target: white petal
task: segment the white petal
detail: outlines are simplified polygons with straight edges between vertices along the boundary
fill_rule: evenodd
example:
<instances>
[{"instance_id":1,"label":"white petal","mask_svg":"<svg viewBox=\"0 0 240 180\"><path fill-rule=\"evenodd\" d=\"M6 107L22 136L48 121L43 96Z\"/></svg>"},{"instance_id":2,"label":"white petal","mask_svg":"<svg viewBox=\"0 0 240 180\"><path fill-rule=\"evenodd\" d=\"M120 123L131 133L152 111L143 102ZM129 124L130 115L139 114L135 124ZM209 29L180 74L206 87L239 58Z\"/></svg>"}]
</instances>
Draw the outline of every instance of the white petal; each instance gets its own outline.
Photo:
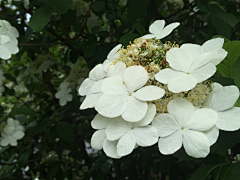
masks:
<instances>
[{"instance_id":1,"label":"white petal","mask_svg":"<svg viewBox=\"0 0 240 180\"><path fill-rule=\"evenodd\" d=\"M213 82L211 86L213 91L217 91L219 89L224 87L220 84L215 82L214 83Z\"/></svg>"},{"instance_id":2,"label":"white petal","mask_svg":"<svg viewBox=\"0 0 240 180\"><path fill-rule=\"evenodd\" d=\"M208 138L210 142L210 146L214 144L217 140L219 135L219 130L215 125L214 127L207 131L202 132L208 137Z\"/></svg>"},{"instance_id":3,"label":"white petal","mask_svg":"<svg viewBox=\"0 0 240 180\"><path fill-rule=\"evenodd\" d=\"M211 51L213 52L209 52L203 53L199 55L195 58L194 59L190 67L190 72L194 71L199 68L206 65L207 64L217 55L217 51Z\"/></svg>"},{"instance_id":4,"label":"white petal","mask_svg":"<svg viewBox=\"0 0 240 180\"><path fill-rule=\"evenodd\" d=\"M91 147L96 150L101 150L103 147L103 143L106 138L105 129L103 129L95 131L91 138Z\"/></svg>"},{"instance_id":5,"label":"white petal","mask_svg":"<svg viewBox=\"0 0 240 180\"><path fill-rule=\"evenodd\" d=\"M181 127L177 122L172 115L168 114L161 114L157 115L154 119L152 123L152 127L153 125L157 130L158 134L160 137L164 137L168 136L172 134L180 129L181 129Z\"/></svg>"},{"instance_id":6,"label":"white petal","mask_svg":"<svg viewBox=\"0 0 240 180\"><path fill-rule=\"evenodd\" d=\"M9 42L10 41L10 37L5 35L0 35L0 43L1 45Z\"/></svg>"},{"instance_id":7,"label":"white petal","mask_svg":"<svg viewBox=\"0 0 240 180\"><path fill-rule=\"evenodd\" d=\"M150 146L154 144L158 141L158 134L156 128L152 126L148 125L147 126L141 127L137 127L133 129L134 137L135 135L136 143L140 146L145 147Z\"/></svg>"},{"instance_id":8,"label":"white petal","mask_svg":"<svg viewBox=\"0 0 240 180\"><path fill-rule=\"evenodd\" d=\"M186 73L173 70L174 69L167 68L165 69L164 69L159 72L155 75L155 79L160 82L166 84L168 84L170 81L171 80L177 77L181 76L185 76L186 74Z\"/></svg>"},{"instance_id":9,"label":"white petal","mask_svg":"<svg viewBox=\"0 0 240 180\"><path fill-rule=\"evenodd\" d=\"M191 55L192 59L193 59L198 56L201 52L201 46L196 44L193 44L187 43L182 45L181 45L180 49L184 49L186 51Z\"/></svg>"},{"instance_id":10,"label":"white petal","mask_svg":"<svg viewBox=\"0 0 240 180\"><path fill-rule=\"evenodd\" d=\"M119 139L117 146L117 152L120 156L124 156L130 154L133 150L136 144L136 141L132 130L130 131L129 131L123 136Z\"/></svg>"},{"instance_id":11,"label":"white petal","mask_svg":"<svg viewBox=\"0 0 240 180\"><path fill-rule=\"evenodd\" d=\"M124 77L123 76L123 75L126 69L126 64L122 62L119 62L114 65L110 65L107 71L107 76L110 77L117 75Z\"/></svg>"},{"instance_id":12,"label":"white petal","mask_svg":"<svg viewBox=\"0 0 240 180\"><path fill-rule=\"evenodd\" d=\"M211 63L210 63L206 65L193 71L194 72L190 72L190 75L196 79L198 83L202 82L206 80L212 76L216 71L216 67Z\"/></svg>"},{"instance_id":13,"label":"white petal","mask_svg":"<svg viewBox=\"0 0 240 180\"><path fill-rule=\"evenodd\" d=\"M229 109L221 112L218 112L218 120L216 124L217 128L222 129L220 130L231 131L235 131L239 129L240 127L240 119L239 121L240 113L240 108L238 107L233 107Z\"/></svg>"},{"instance_id":14,"label":"white petal","mask_svg":"<svg viewBox=\"0 0 240 180\"><path fill-rule=\"evenodd\" d=\"M4 59L5 60L9 59L10 57L11 59L11 52L7 49L4 47L0 45L0 58Z\"/></svg>"},{"instance_id":15,"label":"white petal","mask_svg":"<svg viewBox=\"0 0 240 180\"><path fill-rule=\"evenodd\" d=\"M145 101L151 101L159 99L164 96L165 92L165 90L160 88L156 86L145 86L134 93L133 96L140 100Z\"/></svg>"},{"instance_id":16,"label":"white petal","mask_svg":"<svg viewBox=\"0 0 240 180\"><path fill-rule=\"evenodd\" d=\"M141 120L142 119L143 119L146 114L148 107L147 103L143 101L141 101L132 96L129 96L126 106L126 108L122 115L123 119L130 122L136 122Z\"/></svg>"},{"instance_id":17,"label":"white petal","mask_svg":"<svg viewBox=\"0 0 240 180\"><path fill-rule=\"evenodd\" d=\"M172 69L179 71L181 71L187 73L189 72L190 65L192 64L193 59L190 53L189 53L183 49L179 48L171 48L166 54L166 59Z\"/></svg>"},{"instance_id":18,"label":"white petal","mask_svg":"<svg viewBox=\"0 0 240 180\"><path fill-rule=\"evenodd\" d=\"M2 46L9 50L11 53L11 54L15 54L19 52L19 48L18 47L15 43L10 42L8 43L2 45Z\"/></svg>"},{"instance_id":19,"label":"white petal","mask_svg":"<svg viewBox=\"0 0 240 180\"><path fill-rule=\"evenodd\" d=\"M106 73L108 68L112 62L111 60L106 59L103 63L103 68Z\"/></svg>"},{"instance_id":20,"label":"white petal","mask_svg":"<svg viewBox=\"0 0 240 180\"><path fill-rule=\"evenodd\" d=\"M15 126L15 120L12 118L8 118L7 120L7 124L11 126Z\"/></svg>"},{"instance_id":21,"label":"white petal","mask_svg":"<svg viewBox=\"0 0 240 180\"><path fill-rule=\"evenodd\" d=\"M158 35L152 34L148 34L141 37L141 38L145 39L149 39L154 38Z\"/></svg>"},{"instance_id":22,"label":"white petal","mask_svg":"<svg viewBox=\"0 0 240 180\"><path fill-rule=\"evenodd\" d=\"M14 126L7 125L3 128L3 132L5 132L7 134L12 134L14 132L15 128Z\"/></svg>"},{"instance_id":23,"label":"white petal","mask_svg":"<svg viewBox=\"0 0 240 180\"><path fill-rule=\"evenodd\" d=\"M118 141L110 141L106 139L105 140L103 144L103 150L107 156L108 156L112 158L118 159L122 157L117 154L117 146L116 148Z\"/></svg>"},{"instance_id":24,"label":"white petal","mask_svg":"<svg viewBox=\"0 0 240 180\"><path fill-rule=\"evenodd\" d=\"M81 96L83 96L87 95L90 91L91 87L97 82L95 81L94 81L89 78L88 78L84 80L81 85L78 91Z\"/></svg>"},{"instance_id":25,"label":"white petal","mask_svg":"<svg viewBox=\"0 0 240 180\"><path fill-rule=\"evenodd\" d=\"M180 76L172 79L168 82L168 87L169 91L173 92L174 93L179 93L184 91L188 91L192 89L196 86L197 82L197 79L194 77L188 74L184 74Z\"/></svg>"},{"instance_id":26,"label":"white petal","mask_svg":"<svg viewBox=\"0 0 240 180\"><path fill-rule=\"evenodd\" d=\"M7 138L10 136L6 136L8 137L4 137L5 138L1 139L0 144L2 146L7 146L9 143L9 138Z\"/></svg>"},{"instance_id":27,"label":"white petal","mask_svg":"<svg viewBox=\"0 0 240 180\"><path fill-rule=\"evenodd\" d=\"M210 150L210 144L209 140L206 135L205 135L201 132L189 130L188 129L184 129L183 132L183 145L186 152L189 156L196 158L201 158L205 157L209 154Z\"/></svg>"},{"instance_id":28,"label":"white petal","mask_svg":"<svg viewBox=\"0 0 240 180\"><path fill-rule=\"evenodd\" d=\"M156 106L153 104L148 104L148 109L146 114L143 119L142 119L139 121L132 124L136 127L139 126L145 126L151 123L156 113Z\"/></svg>"},{"instance_id":29,"label":"white petal","mask_svg":"<svg viewBox=\"0 0 240 180\"><path fill-rule=\"evenodd\" d=\"M108 92L104 94L99 98L96 109L98 112L99 113L104 116L107 117L111 118L119 116L124 112L127 104L127 100L129 96L128 95L124 95L120 93L116 92Z\"/></svg>"},{"instance_id":30,"label":"white petal","mask_svg":"<svg viewBox=\"0 0 240 180\"><path fill-rule=\"evenodd\" d=\"M68 102L71 102L73 98L72 94L67 94L66 97Z\"/></svg>"},{"instance_id":31,"label":"white petal","mask_svg":"<svg viewBox=\"0 0 240 180\"><path fill-rule=\"evenodd\" d=\"M67 100L66 97L62 97L59 101L60 106L65 106L67 104Z\"/></svg>"},{"instance_id":32,"label":"white petal","mask_svg":"<svg viewBox=\"0 0 240 180\"><path fill-rule=\"evenodd\" d=\"M97 129L103 129L107 127L107 126L113 119L105 117L99 114L97 114L91 122L91 124L92 128Z\"/></svg>"},{"instance_id":33,"label":"white petal","mask_svg":"<svg viewBox=\"0 0 240 180\"><path fill-rule=\"evenodd\" d=\"M228 52L223 49L219 49L221 50L218 50L218 54L211 60L211 64L212 63L216 66L227 56Z\"/></svg>"},{"instance_id":34,"label":"white petal","mask_svg":"<svg viewBox=\"0 0 240 180\"><path fill-rule=\"evenodd\" d=\"M194 107L190 102L185 99L181 98L177 98L172 100L168 103L167 107L169 114L173 116L176 121L177 121L180 126L185 127L185 123L186 124L193 113L194 111Z\"/></svg>"},{"instance_id":35,"label":"white petal","mask_svg":"<svg viewBox=\"0 0 240 180\"><path fill-rule=\"evenodd\" d=\"M156 34L158 34L163 30L165 23L165 21L163 20L157 20L155 21L150 25L149 30L150 33L158 35Z\"/></svg>"},{"instance_id":36,"label":"white petal","mask_svg":"<svg viewBox=\"0 0 240 180\"><path fill-rule=\"evenodd\" d=\"M81 110L89 108L93 108L95 105L95 104L98 100L103 94L104 93L98 93L94 94L88 94L82 103L80 107Z\"/></svg>"},{"instance_id":37,"label":"white petal","mask_svg":"<svg viewBox=\"0 0 240 180\"><path fill-rule=\"evenodd\" d=\"M102 64L99 64L93 68L89 73L89 78L92 80L96 81L100 80L104 78L105 75L106 77L106 72L104 71L103 66Z\"/></svg>"},{"instance_id":38,"label":"white petal","mask_svg":"<svg viewBox=\"0 0 240 180\"><path fill-rule=\"evenodd\" d=\"M24 137L25 133L21 131L17 131L11 136L17 140L22 139Z\"/></svg>"},{"instance_id":39,"label":"white petal","mask_svg":"<svg viewBox=\"0 0 240 180\"><path fill-rule=\"evenodd\" d=\"M157 39L161 39L169 35L174 29L180 25L180 23L176 22L174 23L172 23L166 26L156 38Z\"/></svg>"},{"instance_id":40,"label":"white petal","mask_svg":"<svg viewBox=\"0 0 240 180\"><path fill-rule=\"evenodd\" d=\"M101 89L103 81L103 79L98 81L94 84L93 84L91 88L90 87L90 92L93 93L101 93L102 92Z\"/></svg>"},{"instance_id":41,"label":"white petal","mask_svg":"<svg viewBox=\"0 0 240 180\"><path fill-rule=\"evenodd\" d=\"M224 43L224 39L222 38L214 38L216 39L212 39L205 42L202 46L201 51L202 53L209 52L216 50L222 49L222 47Z\"/></svg>"},{"instance_id":42,"label":"white petal","mask_svg":"<svg viewBox=\"0 0 240 180\"><path fill-rule=\"evenodd\" d=\"M108 140L113 141L118 139L128 132L133 127L128 126L127 123L122 120L122 118L119 118L114 120L110 123L109 123L106 129L106 135Z\"/></svg>"},{"instance_id":43,"label":"white petal","mask_svg":"<svg viewBox=\"0 0 240 180\"><path fill-rule=\"evenodd\" d=\"M206 131L212 128L215 124L218 118L218 116L217 112L211 109L206 108L202 108L202 109L195 110L189 119L190 120L186 123L185 127L192 130L201 131Z\"/></svg>"},{"instance_id":44,"label":"white petal","mask_svg":"<svg viewBox=\"0 0 240 180\"><path fill-rule=\"evenodd\" d=\"M10 136L9 137L9 144L12 146L17 146L17 140Z\"/></svg>"},{"instance_id":45,"label":"white petal","mask_svg":"<svg viewBox=\"0 0 240 180\"><path fill-rule=\"evenodd\" d=\"M21 125L17 125L16 130L17 131L24 131L26 129Z\"/></svg>"},{"instance_id":46,"label":"white petal","mask_svg":"<svg viewBox=\"0 0 240 180\"><path fill-rule=\"evenodd\" d=\"M129 92L132 93L136 90L140 88L145 85L148 79L148 74L146 70L141 66L131 66L126 69L124 74L123 79L127 87Z\"/></svg>"},{"instance_id":47,"label":"white petal","mask_svg":"<svg viewBox=\"0 0 240 180\"><path fill-rule=\"evenodd\" d=\"M117 92L128 95L129 94L127 88L124 84L126 82L124 82L122 77L120 76L112 76L114 77L107 78L103 80L101 89L103 93L105 93L111 91Z\"/></svg>"},{"instance_id":48,"label":"white petal","mask_svg":"<svg viewBox=\"0 0 240 180\"><path fill-rule=\"evenodd\" d=\"M239 96L239 89L235 86L228 86L220 88L215 92L213 93L212 97L209 102L211 104L208 104L210 108L211 108L217 111L223 111L230 108L234 105L237 100Z\"/></svg>"},{"instance_id":49,"label":"white petal","mask_svg":"<svg viewBox=\"0 0 240 180\"><path fill-rule=\"evenodd\" d=\"M119 44L113 48L109 53L107 57L107 59L112 60L114 60L114 57L117 52L122 46L122 44Z\"/></svg>"},{"instance_id":50,"label":"white petal","mask_svg":"<svg viewBox=\"0 0 240 180\"><path fill-rule=\"evenodd\" d=\"M161 153L165 155L173 154L174 153L182 147L182 131L181 129L177 131L171 135L166 137L161 137L159 140L158 146Z\"/></svg>"}]
</instances>

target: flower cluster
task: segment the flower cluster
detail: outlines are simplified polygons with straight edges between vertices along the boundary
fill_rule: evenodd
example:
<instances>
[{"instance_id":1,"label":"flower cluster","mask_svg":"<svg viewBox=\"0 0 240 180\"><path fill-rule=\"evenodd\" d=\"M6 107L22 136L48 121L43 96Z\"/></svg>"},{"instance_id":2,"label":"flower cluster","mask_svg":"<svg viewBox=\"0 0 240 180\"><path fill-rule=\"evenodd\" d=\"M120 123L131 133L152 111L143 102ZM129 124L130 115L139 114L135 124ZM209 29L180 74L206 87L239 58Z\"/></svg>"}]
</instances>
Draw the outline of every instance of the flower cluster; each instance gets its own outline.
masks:
<instances>
[{"instance_id":1,"label":"flower cluster","mask_svg":"<svg viewBox=\"0 0 240 180\"><path fill-rule=\"evenodd\" d=\"M169 42L163 43L159 40L170 34L180 23L172 23L164 28L165 20L157 20L149 28L150 33L133 41L127 48L123 48L122 45L118 45L111 50L103 64L99 64L90 71L88 78L84 80L79 89L79 94L86 97L79 109L95 108L98 113L91 123L92 127L97 130L93 135L91 141L91 147L97 150L102 150L110 157L117 158L130 154L133 150L139 146L145 147L154 145L157 141L161 154L171 155L183 147L188 155L197 158L206 157L210 151L210 146L216 142L219 134L219 130L230 131L234 131L240 128L240 122L238 118L240 115L240 108L233 107L239 96L239 89L235 86L228 86L224 87L217 83L213 83L208 80L216 71L216 66L227 56L227 52L222 48L224 41L221 37L209 40L202 45L192 44L184 44L179 47L178 44Z\"/></svg>"},{"instance_id":2,"label":"flower cluster","mask_svg":"<svg viewBox=\"0 0 240 180\"><path fill-rule=\"evenodd\" d=\"M20 123L18 120L15 120L11 118L8 118L5 127L3 128L0 127L2 130L1 134L2 138L0 142L0 145L3 146L11 145L12 146L17 146L17 140L19 140L23 138L25 134L24 132L24 128Z\"/></svg>"},{"instance_id":3,"label":"flower cluster","mask_svg":"<svg viewBox=\"0 0 240 180\"><path fill-rule=\"evenodd\" d=\"M72 101L73 97L71 94L68 94L73 90L69 87L70 85L70 83L65 81L61 83L60 86L59 90L55 95L56 98L60 100L59 101L60 106L64 106L67 104L68 100L69 102Z\"/></svg>"},{"instance_id":4,"label":"flower cluster","mask_svg":"<svg viewBox=\"0 0 240 180\"><path fill-rule=\"evenodd\" d=\"M15 27L11 26L11 25L8 21L4 20L0 20L0 54L0 58L1 58L5 60L10 59L12 54L15 54L19 52L18 45L17 47L18 42L17 38L19 37L19 33Z\"/></svg>"}]
</instances>

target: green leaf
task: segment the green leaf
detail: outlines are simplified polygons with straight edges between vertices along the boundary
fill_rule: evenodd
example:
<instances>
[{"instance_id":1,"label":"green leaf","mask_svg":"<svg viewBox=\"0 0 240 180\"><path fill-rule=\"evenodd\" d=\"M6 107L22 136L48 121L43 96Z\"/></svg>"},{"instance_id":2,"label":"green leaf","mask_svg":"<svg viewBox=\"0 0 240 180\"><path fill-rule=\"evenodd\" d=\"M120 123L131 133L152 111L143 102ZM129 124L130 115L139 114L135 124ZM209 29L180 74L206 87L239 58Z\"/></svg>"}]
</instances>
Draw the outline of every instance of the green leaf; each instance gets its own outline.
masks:
<instances>
[{"instance_id":1,"label":"green leaf","mask_svg":"<svg viewBox=\"0 0 240 180\"><path fill-rule=\"evenodd\" d=\"M17 108L13 110L12 111L10 114L11 115L23 114L26 115L34 116L36 113L34 110L26 106L24 106L20 108Z\"/></svg>"},{"instance_id":2,"label":"green leaf","mask_svg":"<svg viewBox=\"0 0 240 180\"><path fill-rule=\"evenodd\" d=\"M138 32L142 35L148 34L147 33L147 32L143 26L139 23L134 23L134 26Z\"/></svg>"},{"instance_id":3,"label":"green leaf","mask_svg":"<svg viewBox=\"0 0 240 180\"><path fill-rule=\"evenodd\" d=\"M240 57L239 57L235 65L234 71L233 74L234 81L235 83L238 87L239 89L240 87Z\"/></svg>"},{"instance_id":4,"label":"green leaf","mask_svg":"<svg viewBox=\"0 0 240 180\"><path fill-rule=\"evenodd\" d=\"M234 106L236 107L240 107L240 98L238 98L238 99Z\"/></svg>"},{"instance_id":5,"label":"green leaf","mask_svg":"<svg viewBox=\"0 0 240 180\"><path fill-rule=\"evenodd\" d=\"M215 16L218 17L218 18L223 20L225 22L231 26L234 27L238 22L237 18L232 14L230 12L229 14L221 12L218 12L211 15Z\"/></svg>"},{"instance_id":6,"label":"green leaf","mask_svg":"<svg viewBox=\"0 0 240 180\"><path fill-rule=\"evenodd\" d=\"M11 74L5 73L4 75L8 80L12 81L17 84L16 80Z\"/></svg>"},{"instance_id":7,"label":"green leaf","mask_svg":"<svg viewBox=\"0 0 240 180\"><path fill-rule=\"evenodd\" d=\"M211 81L219 83L224 86L233 85L234 85L234 80L230 78L224 77L217 77L215 78L210 78L210 82Z\"/></svg>"},{"instance_id":8,"label":"green leaf","mask_svg":"<svg viewBox=\"0 0 240 180\"><path fill-rule=\"evenodd\" d=\"M49 170L47 174L48 179L50 179L50 180L54 178L54 176L55 178L58 171L60 168L60 163L59 162L55 162L51 164L49 165L51 165Z\"/></svg>"},{"instance_id":9,"label":"green leaf","mask_svg":"<svg viewBox=\"0 0 240 180\"><path fill-rule=\"evenodd\" d=\"M64 14L71 8L73 0L48 0L49 5L55 10L53 11L55 11L60 15Z\"/></svg>"},{"instance_id":10,"label":"green leaf","mask_svg":"<svg viewBox=\"0 0 240 180\"><path fill-rule=\"evenodd\" d=\"M30 20L29 25L34 31L38 32L42 30L47 24L50 19L51 15L52 15L51 10L48 6L44 6L46 7L42 7L36 10L34 14L32 15Z\"/></svg>"},{"instance_id":11,"label":"green leaf","mask_svg":"<svg viewBox=\"0 0 240 180\"><path fill-rule=\"evenodd\" d=\"M240 163L238 162L239 163L232 164L230 165L225 173L224 177L223 175L223 180L240 180L240 170L239 172L240 168Z\"/></svg>"},{"instance_id":12,"label":"green leaf","mask_svg":"<svg viewBox=\"0 0 240 180\"><path fill-rule=\"evenodd\" d=\"M133 21L138 18L143 16L147 10L150 2L149 0L129 0L127 4L127 7L128 17L130 21Z\"/></svg>"},{"instance_id":13,"label":"green leaf","mask_svg":"<svg viewBox=\"0 0 240 180\"><path fill-rule=\"evenodd\" d=\"M99 12L103 10L105 6L105 2L103 1L96 1L92 4L92 8L95 12Z\"/></svg>"},{"instance_id":14,"label":"green leaf","mask_svg":"<svg viewBox=\"0 0 240 180\"><path fill-rule=\"evenodd\" d=\"M124 46L128 45L130 41L132 41L140 36L141 35L134 33L130 33L132 34L124 34L119 40L120 43L124 45L122 46Z\"/></svg>"},{"instance_id":15,"label":"green leaf","mask_svg":"<svg viewBox=\"0 0 240 180\"><path fill-rule=\"evenodd\" d=\"M215 16L212 16L211 19L212 23L219 35L221 35L229 39L231 38L231 26L229 25L221 19Z\"/></svg>"},{"instance_id":16,"label":"green leaf","mask_svg":"<svg viewBox=\"0 0 240 180\"><path fill-rule=\"evenodd\" d=\"M19 162L23 163L24 162L25 162L25 164L28 159L30 155L32 150L31 149L27 149L29 150L23 152L19 158L18 161Z\"/></svg>"},{"instance_id":17,"label":"green leaf","mask_svg":"<svg viewBox=\"0 0 240 180\"><path fill-rule=\"evenodd\" d=\"M91 44L85 48L84 53L84 57L88 58L94 56L94 55L96 51L96 45L95 44Z\"/></svg>"},{"instance_id":18,"label":"green leaf","mask_svg":"<svg viewBox=\"0 0 240 180\"><path fill-rule=\"evenodd\" d=\"M220 131L220 134L218 140L211 148L211 152L214 152L220 154L218 155L223 155L228 149L232 147L240 141L240 130L236 131L232 131L234 132L228 131L230 132L226 131Z\"/></svg>"},{"instance_id":19,"label":"green leaf","mask_svg":"<svg viewBox=\"0 0 240 180\"><path fill-rule=\"evenodd\" d=\"M240 48L240 41L230 41L232 42L225 43L223 46L223 47L228 53L227 57L217 66L219 72L225 76L231 78L233 78L233 73L235 66L236 62L240 55L239 46Z\"/></svg>"},{"instance_id":20,"label":"green leaf","mask_svg":"<svg viewBox=\"0 0 240 180\"><path fill-rule=\"evenodd\" d=\"M205 180L210 172L214 170L214 169L218 167L227 164L225 163L221 164L216 164L203 166L197 169L195 172L188 180Z\"/></svg>"},{"instance_id":21,"label":"green leaf","mask_svg":"<svg viewBox=\"0 0 240 180\"><path fill-rule=\"evenodd\" d=\"M66 142L71 143L74 141L74 132L72 124L71 124L67 122L61 122L56 125L56 129L57 133L62 140Z\"/></svg>"}]
</instances>

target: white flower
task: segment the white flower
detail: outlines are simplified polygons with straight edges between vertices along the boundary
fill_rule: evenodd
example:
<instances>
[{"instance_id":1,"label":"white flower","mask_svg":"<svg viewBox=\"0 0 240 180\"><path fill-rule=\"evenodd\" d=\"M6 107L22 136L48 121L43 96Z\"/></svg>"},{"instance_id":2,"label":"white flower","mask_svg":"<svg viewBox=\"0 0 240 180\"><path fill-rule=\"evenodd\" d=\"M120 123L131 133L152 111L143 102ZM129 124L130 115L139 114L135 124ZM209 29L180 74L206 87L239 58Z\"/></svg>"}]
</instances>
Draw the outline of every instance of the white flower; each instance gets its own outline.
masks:
<instances>
[{"instance_id":1,"label":"white flower","mask_svg":"<svg viewBox=\"0 0 240 180\"><path fill-rule=\"evenodd\" d=\"M222 38L214 38L216 39L212 39L205 42L201 47L201 53L216 51L217 51L217 53L214 57L210 62L214 64L215 66L217 65L227 56L228 52L223 49L222 47L224 43L224 39Z\"/></svg>"},{"instance_id":2,"label":"white flower","mask_svg":"<svg viewBox=\"0 0 240 180\"><path fill-rule=\"evenodd\" d=\"M100 96L102 95L101 90L97 91L98 92L91 93L90 89L91 89L94 84L96 87L97 87L101 85L101 82L98 81L102 80L107 75L105 71L103 70L103 66L104 65L100 64L96 66L89 72L89 78L86 78L82 83L78 91L81 96L85 96L86 94L86 97L82 104L81 103L80 109L84 109L91 108L95 106L95 103ZM98 84L95 83L99 82L98 83Z\"/></svg>"},{"instance_id":3,"label":"white flower","mask_svg":"<svg viewBox=\"0 0 240 180\"><path fill-rule=\"evenodd\" d=\"M214 110L218 113L218 119L216 123L216 127L221 130L228 131L234 131L239 129L240 127L240 118L239 120L240 114L240 108L238 107L233 107L239 97L239 90L236 86L232 86L234 85L224 87L221 85L217 83L213 83L214 90L213 88L213 90L207 98L206 102L206 106Z\"/></svg>"},{"instance_id":4,"label":"white flower","mask_svg":"<svg viewBox=\"0 0 240 180\"><path fill-rule=\"evenodd\" d=\"M0 20L0 33L1 35L5 35L9 37L10 38L10 42L16 44L18 44L18 42L16 38L20 37L19 36L19 32L18 31L15 27L11 26L11 25L8 21L4 20Z\"/></svg>"},{"instance_id":5,"label":"white flower","mask_svg":"<svg viewBox=\"0 0 240 180\"><path fill-rule=\"evenodd\" d=\"M1 58L5 60L9 59L10 57L11 59L11 54L15 54L18 53L19 50L16 44L11 42L10 41L10 37L9 37L5 35L0 35L0 58Z\"/></svg>"},{"instance_id":6,"label":"white flower","mask_svg":"<svg viewBox=\"0 0 240 180\"><path fill-rule=\"evenodd\" d=\"M17 140L21 139L25 135L23 131L24 131L24 127L21 125L20 124L18 120L15 120L11 118L8 118L7 120L7 124L4 128L2 133L1 134L1 135L3 138L0 143L1 146L7 146L9 143L12 146L17 146Z\"/></svg>"},{"instance_id":7,"label":"white flower","mask_svg":"<svg viewBox=\"0 0 240 180\"><path fill-rule=\"evenodd\" d=\"M122 47L122 44L119 44L113 48L109 53L107 56L107 58L103 63L103 67L105 72L107 72L107 70L110 64L111 64L115 61L120 57L120 54L116 52Z\"/></svg>"},{"instance_id":8,"label":"white flower","mask_svg":"<svg viewBox=\"0 0 240 180\"><path fill-rule=\"evenodd\" d=\"M111 121L107 126L105 132L108 140L113 141L114 141L118 140L116 148L117 148L117 154L121 156L124 156L130 154L136 146L136 145L144 147L150 146L154 144L158 141L158 136L157 131L155 127L149 125L153 119L156 113L156 109L155 105L151 104L149 104L148 110L144 118L141 120L137 122L132 122L132 123L124 121L121 117L115 118L114 117Z\"/></svg>"},{"instance_id":9,"label":"white flower","mask_svg":"<svg viewBox=\"0 0 240 180\"><path fill-rule=\"evenodd\" d=\"M180 25L181 24L177 22L169 24L169 25L164 28L165 22L164 20L158 20L154 21L151 25L150 24L149 31L151 34L144 35L142 38L149 39L153 38L160 39L161 39L169 35L173 30L174 29Z\"/></svg>"},{"instance_id":10,"label":"white flower","mask_svg":"<svg viewBox=\"0 0 240 180\"><path fill-rule=\"evenodd\" d=\"M59 90L55 95L56 98L60 100L59 101L60 106L62 106L66 105L68 101L70 101L68 102L72 101L73 97L71 94L68 94L72 91L70 87L69 88L70 83L68 82L64 82L66 81L62 82L60 85L60 89Z\"/></svg>"},{"instance_id":11,"label":"white flower","mask_svg":"<svg viewBox=\"0 0 240 180\"><path fill-rule=\"evenodd\" d=\"M185 150L188 155L197 158L206 157L210 151L210 142L208 138L202 131L207 131L213 127L217 120L217 113L211 109L205 108L195 110L193 105L185 99L181 98L177 98L169 102L167 107L169 114L161 114L155 117L152 124L158 131L158 135L160 136L159 143L159 149L162 154L173 154L183 146Z\"/></svg>"},{"instance_id":12,"label":"white flower","mask_svg":"<svg viewBox=\"0 0 240 180\"><path fill-rule=\"evenodd\" d=\"M209 62L214 59L218 51L213 51L209 52L201 53L201 46L193 44L185 44L178 48L173 48L169 50L166 54L166 59L169 64L171 68L167 68L162 70L155 75L155 79L160 82L164 84L168 84L168 88L172 93L177 93L190 90L196 86L196 84L202 82L212 76L216 72L216 68L214 64Z\"/></svg>"},{"instance_id":13,"label":"white flower","mask_svg":"<svg viewBox=\"0 0 240 180\"><path fill-rule=\"evenodd\" d=\"M107 77L111 77L117 75L123 76L124 71L125 73L126 66L123 62L119 62L114 65L110 65L107 73L107 75L103 69L103 65L101 64L92 69L89 74L89 78L85 79L79 89L79 94L82 95L86 94L86 98L80 107L80 109L83 109L95 107L95 105L100 97L102 96L101 85L102 87L103 78ZM93 79L95 80L90 80Z\"/></svg>"},{"instance_id":14,"label":"white flower","mask_svg":"<svg viewBox=\"0 0 240 180\"><path fill-rule=\"evenodd\" d=\"M143 67L139 66L131 66L126 69L123 75L123 77L118 75L113 77L107 78L103 81L101 89L103 94L99 99L95 108L101 115L111 118L116 117L121 115L124 120L131 122L135 122L141 120L145 115L147 111L148 107L147 101L152 101L160 98L164 96L165 91L157 86L147 86L143 87L148 80L148 73Z\"/></svg>"},{"instance_id":15,"label":"white flower","mask_svg":"<svg viewBox=\"0 0 240 180\"><path fill-rule=\"evenodd\" d=\"M106 137L105 130L108 124L114 120L118 119L120 118L115 118L113 119L105 117L99 114L97 114L94 118L92 122L91 121L91 125L94 129L98 129L97 130L92 136L91 141L91 147L96 150L101 150L102 148L106 155L112 158L116 158L117 159L121 157L117 153L117 146L118 140L113 141L109 141Z\"/></svg>"}]
</instances>

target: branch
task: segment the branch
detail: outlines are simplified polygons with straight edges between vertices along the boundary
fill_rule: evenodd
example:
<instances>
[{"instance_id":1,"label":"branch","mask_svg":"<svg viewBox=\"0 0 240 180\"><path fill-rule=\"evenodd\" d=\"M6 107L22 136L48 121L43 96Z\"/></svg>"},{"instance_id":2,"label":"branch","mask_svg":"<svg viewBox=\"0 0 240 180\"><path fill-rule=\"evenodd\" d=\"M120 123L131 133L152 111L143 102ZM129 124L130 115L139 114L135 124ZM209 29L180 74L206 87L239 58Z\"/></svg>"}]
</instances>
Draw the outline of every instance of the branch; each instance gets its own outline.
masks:
<instances>
[{"instance_id":1,"label":"branch","mask_svg":"<svg viewBox=\"0 0 240 180\"><path fill-rule=\"evenodd\" d=\"M194 0L194 1L186 5L184 5L184 7L180 9L172 14L171 14L164 19L168 19L182 11L186 9L191 5L195 3L196 0Z\"/></svg>"}]
</instances>

